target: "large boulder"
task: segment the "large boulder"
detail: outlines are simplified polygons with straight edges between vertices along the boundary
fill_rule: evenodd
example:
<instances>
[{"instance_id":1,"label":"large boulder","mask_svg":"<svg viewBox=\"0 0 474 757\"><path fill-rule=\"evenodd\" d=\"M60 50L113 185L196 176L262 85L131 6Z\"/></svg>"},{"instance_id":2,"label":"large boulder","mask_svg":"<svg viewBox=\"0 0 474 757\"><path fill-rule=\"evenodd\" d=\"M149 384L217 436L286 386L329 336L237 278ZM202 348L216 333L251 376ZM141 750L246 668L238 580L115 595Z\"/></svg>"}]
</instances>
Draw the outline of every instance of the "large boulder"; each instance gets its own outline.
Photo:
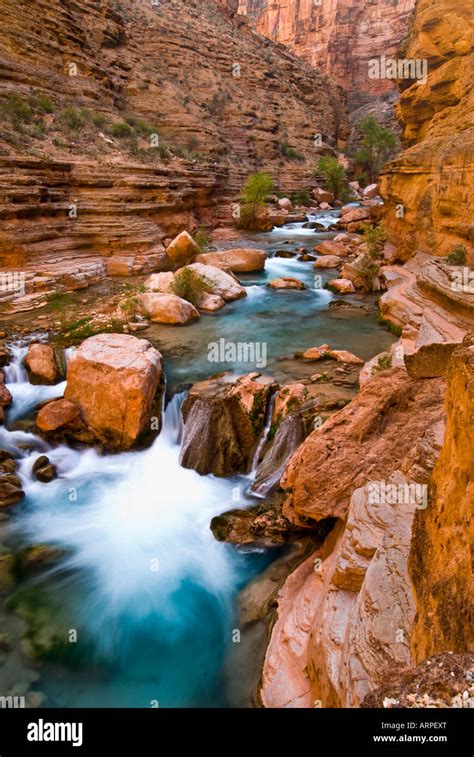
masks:
<instances>
[{"instance_id":1,"label":"large boulder","mask_svg":"<svg viewBox=\"0 0 474 757\"><path fill-rule=\"evenodd\" d=\"M138 305L144 314L152 321L156 323L179 325L184 325L195 319L199 318L199 313L191 303L173 294L147 293L137 294Z\"/></svg>"},{"instance_id":2,"label":"large boulder","mask_svg":"<svg viewBox=\"0 0 474 757\"><path fill-rule=\"evenodd\" d=\"M363 207L356 207L350 206L346 208L342 208L341 212L340 225L344 226L362 222L362 221L367 222L371 219L369 208Z\"/></svg>"},{"instance_id":3,"label":"large boulder","mask_svg":"<svg viewBox=\"0 0 474 757\"><path fill-rule=\"evenodd\" d=\"M166 255L175 266L179 267L185 265L195 258L201 251L198 245L187 231L183 231L170 243L166 249Z\"/></svg>"},{"instance_id":4,"label":"large boulder","mask_svg":"<svg viewBox=\"0 0 474 757\"><path fill-rule=\"evenodd\" d=\"M264 427L266 413L273 380L256 373L239 377L233 374L226 374L197 383L191 389L182 409L185 426L181 455L181 464L186 468L192 468L202 475L212 473L217 476L226 476L249 471L258 442Z\"/></svg>"},{"instance_id":5,"label":"large boulder","mask_svg":"<svg viewBox=\"0 0 474 757\"><path fill-rule=\"evenodd\" d=\"M342 264L341 258L336 255L324 255L315 261L314 266L316 269L337 268Z\"/></svg>"},{"instance_id":6,"label":"large boulder","mask_svg":"<svg viewBox=\"0 0 474 757\"><path fill-rule=\"evenodd\" d=\"M144 286L147 291L171 294L173 293L174 274L171 272L161 272L152 274L145 282Z\"/></svg>"},{"instance_id":7,"label":"large boulder","mask_svg":"<svg viewBox=\"0 0 474 757\"><path fill-rule=\"evenodd\" d=\"M196 262L217 267L227 268L236 273L258 272L264 269L267 256L265 250L247 249L235 249L219 252L213 252L197 255Z\"/></svg>"},{"instance_id":8,"label":"large boulder","mask_svg":"<svg viewBox=\"0 0 474 757\"><path fill-rule=\"evenodd\" d=\"M312 192L313 198L319 203L325 203L332 204L334 201L334 196L332 193L321 188L315 188Z\"/></svg>"},{"instance_id":9,"label":"large boulder","mask_svg":"<svg viewBox=\"0 0 474 757\"><path fill-rule=\"evenodd\" d=\"M348 255L348 251L344 244L335 241L325 240L319 244L314 247L314 251L321 255L329 255L333 256L335 255L344 257Z\"/></svg>"},{"instance_id":10,"label":"large boulder","mask_svg":"<svg viewBox=\"0 0 474 757\"><path fill-rule=\"evenodd\" d=\"M57 383L61 378L54 350L50 344L34 343L29 346L24 362L25 367L31 384L44 384L51 385Z\"/></svg>"},{"instance_id":11,"label":"large boulder","mask_svg":"<svg viewBox=\"0 0 474 757\"><path fill-rule=\"evenodd\" d=\"M159 392L163 379L161 355L149 342L130 335L114 334L103 334L86 339L69 360L65 398L79 407L82 418L97 439L106 446L115 449L129 449L145 431L151 416L160 414Z\"/></svg>"},{"instance_id":12,"label":"large boulder","mask_svg":"<svg viewBox=\"0 0 474 757\"><path fill-rule=\"evenodd\" d=\"M293 205L290 199L288 198L280 198L278 201L278 206L283 209L289 212L293 211Z\"/></svg>"},{"instance_id":13,"label":"large boulder","mask_svg":"<svg viewBox=\"0 0 474 757\"><path fill-rule=\"evenodd\" d=\"M353 490L371 480L386 480L390 472L396 469L415 447L419 438L443 419L442 401L444 386L442 379L415 381L409 378L403 369L395 368L380 373L365 384L355 399L346 407L327 420L321 428L313 432L290 460L281 485L287 492L284 512L291 521L298 522L302 519L320 520L329 517L345 517Z\"/></svg>"},{"instance_id":14,"label":"large boulder","mask_svg":"<svg viewBox=\"0 0 474 757\"><path fill-rule=\"evenodd\" d=\"M335 292L342 294L348 294L355 293L355 288L351 280L340 278L331 280L326 284L327 288Z\"/></svg>"},{"instance_id":15,"label":"large boulder","mask_svg":"<svg viewBox=\"0 0 474 757\"><path fill-rule=\"evenodd\" d=\"M246 296L246 291L233 276L229 274L217 267L200 263L196 263L187 266L204 284L209 294L217 295L227 302L241 298Z\"/></svg>"},{"instance_id":16,"label":"large boulder","mask_svg":"<svg viewBox=\"0 0 474 757\"><path fill-rule=\"evenodd\" d=\"M36 420L36 424L41 432L48 433L55 432L66 427L73 425L80 421L81 416L79 407L75 404L65 399L58 399L50 402L43 406L38 413Z\"/></svg>"}]
</instances>

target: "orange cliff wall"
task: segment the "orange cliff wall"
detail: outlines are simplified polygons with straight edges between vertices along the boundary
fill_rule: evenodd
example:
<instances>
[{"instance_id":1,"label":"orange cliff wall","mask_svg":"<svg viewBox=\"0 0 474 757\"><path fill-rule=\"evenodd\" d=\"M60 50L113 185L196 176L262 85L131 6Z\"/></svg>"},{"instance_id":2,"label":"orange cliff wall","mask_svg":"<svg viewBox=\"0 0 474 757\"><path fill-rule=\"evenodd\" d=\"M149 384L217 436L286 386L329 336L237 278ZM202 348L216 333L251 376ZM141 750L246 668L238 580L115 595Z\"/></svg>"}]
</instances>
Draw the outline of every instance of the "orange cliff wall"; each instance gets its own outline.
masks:
<instances>
[{"instance_id":1,"label":"orange cliff wall","mask_svg":"<svg viewBox=\"0 0 474 757\"><path fill-rule=\"evenodd\" d=\"M29 139L26 132L0 132L0 265L26 267L66 285L87 285L104 276L104 258L119 257L115 270L134 273L155 267L162 240L184 229L231 219L229 207L250 172L264 167L289 192L310 184L318 154L313 135L321 131L330 145L342 144L348 133L344 96L339 88L284 49L231 18L237 6L234 0L220 0L221 14L214 4L182 0L153 7L148 0L84 0L80 3L53 3L37 0L34 15L28 0L2 0L2 24L0 28L0 109L12 94L28 99L34 91L52 99L54 107L43 138ZM164 148L192 149L198 158L144 159L126 149L126 143L117 138L111 140L89 125L76 135L60 128L63 107L87 108L106 117L110 128L130 113L157 127ZM280 147L285 143L306 156L299 162L284 157ZM71 203L77 203L78 215L72 223L67 212ZM77 76L68 75L72 63L77 66ZM240 65L240 77L233 76L234 64ZM144 140L139 145L142 152L150 145Z\"/></svg>"},{"instance_id":2,"label":"orange cliff wall","mask_svg":"<svg viewBox=\"0 0 474 757\"><path fill-rule=\"evenodd\" d=\"M428 75L426 84L403 82L398 114L403 127L405 143L411 145L388 165L380 188L387 205L386 224L391 240L397 245L400 259L406 260L419 250L436 255L447 255L457 244L464 244L467 250L472 250L474 241L474 118L474 8L472 0L418 0L412 32L405 53L405 57L427 61Z\"/></svg>"},{"instance_id":3,"label":"orange cliff wall","mask_svg":"<svg viewBox=\"0 0 474 757\"><path fill-rule=\"evenodd\" d=\"M330 0L323 0L318 4L311 0L240 0L239 13L247 15L258 32L287 46L298 55L331 77L346 89L351 109L358 107L393 89L393 82L389 80L372 80L368 78L368 61L381 55L394 55L401 41L407 34L415 0Z\"/></svg>"},{"instance_id":4,"label":"orange cliff wall","mask_svg":"<svg viewBox=\"0 0 474 757\"><path fill-rule=\"evenodd\" d=\"M416 514L409 567L414 587L417 610L412 637L412 648L415 660L419 662L438 652L463 652L474 649L474 639L472 621L474 609L474 585L471 554L474 541L474 337L467 337L462 347L458 348L451 361L447 377L448 387L445 401L447 417L447 425L442 449L431 479L429 506Z\"/></svg>"}]
</instances>

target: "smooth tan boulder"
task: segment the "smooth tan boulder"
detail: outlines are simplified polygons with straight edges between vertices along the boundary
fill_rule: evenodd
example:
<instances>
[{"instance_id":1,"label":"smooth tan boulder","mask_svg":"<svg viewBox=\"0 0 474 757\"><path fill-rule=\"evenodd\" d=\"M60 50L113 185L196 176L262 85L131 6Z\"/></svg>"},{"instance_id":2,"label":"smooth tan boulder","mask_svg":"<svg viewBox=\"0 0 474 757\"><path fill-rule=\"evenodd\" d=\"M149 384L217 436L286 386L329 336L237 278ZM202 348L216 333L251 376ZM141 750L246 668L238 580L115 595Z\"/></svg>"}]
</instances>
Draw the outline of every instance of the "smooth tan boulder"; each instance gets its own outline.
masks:
<instances>
[{"instance_id":1,"label":"smooth tan boulder","mask_svg":"<svg viewBox=\"0 0 474 757\"><path fill-rule=\"evenodd\" d=\"M225 302L220 296L206 293L204 293L201 298L198 305L199 310L210 312L214 312L222 308L225 304Z\"/></svg>"},{"instance_id":2,"label":"smooth tan boulder","mask_svg":"<svg viewBox=\"0 0 474 757\"><path fill-rule=\"evenodd\" d=\"M326 240L319 244L314 247L314 251L321 255L328 255L347 256L348 252L347 248L342 243L328 240Z\"/></svg>"},{"instance_id":3,"label":"smooth tan boulder","mask_svg":"<svg viewBox=\"0 0 474 757\"><path fill-rule=\"evenodd\" d=\"M281 208L290 212L293 210L293 205L290 199L288 198L282 198L278 200L278 206Z\"/></svg>"},{"instance_id":4,"label":"smooth tan boulder","mask_svg":"<svg viewBox=\"0 0 474 757\"><path fill-rule=\"evenodd\" d=\"M189 302L173 294L148 293L144 293L137 296L137 300L140 308L143 312L152 321L156 323L184 325L199 317L199 313L195 307Z\"/></svg>"},{"instance_id":5,"label":"smooth tan boulder","mask_svg":"<svg viewBox=\"0 0 474 757\"><path fill-rule=\"evenodd\" d=\"M49 433L73 424L80 419L80 410L78 406L69 400L63 399L59 399L48 403L40 409L36 419L36 424L41 431Z\"/></svg>"},{"instance_id":6,"label":"smooth tan boulder","mask_svg":"<svg viewBox=\"0 0 474 757\"><path fill-rule=\"evenodd\" d=\"M208 265L227 268L236 273L242 273L263 271L267 257L265 250L247 249L243 248L217 252L205 253L197 256L196 262Z\"/></svg>"},{"instance_id":7,"label":"smooth tan boulder","mask_svg":"<svg viewBox=\"0 0 474 757\"><path fill-rule=\"evenodd\" d=\"M303 358L309 360L316 361L328 356L330 349L329 345L325 344L318 347L314 347L310 348L303 353Z\"/></svg>"},{"instance_id":8,"label":"smooth tan boulder","mask_svg":"<svg viewBox=\"0 0 474 757\"><path fill-rule=\"evenodd\" d=\"M306 289L305 285L302 282L295 278L289 277L279 277L270 281L267 285L269 288L276 289L289 289L302 290Z\"/></svg>"},{"instance_id":9,"label":"smooth tan boulder","mask_svg":"<svg viewBox=\"0 0 474 757\"><path fill-rule=\"evenodd\" d=\"M369 221L370 217L370 213L368 208L356 207L350 207L345 210L344 207L341 212L340 225L346 225L362 221Z\"/></svg>"},{"instance_id":10,"label":"smooth tan boulder","mask_svg":"<svg viewBox=\"0 0 474 757\"><path fill-rule=\"evenodd\" d=\"M317 188L312 191L312 195L314 199L320 203L327 203L332 204L334 201L334 196L332 193L321 188Z\"/></svg>"},{"instance_id":11,"label":"smooth tan boulder","mask_svg":"<svg viewBox=\"0 0 474 757\"><path fill-rule=\"evenodd\" d=\"M351 280L345 279L340 278L329 281L327 285L329 289L334 290L341 294L348 294L355 293L355 288Z\"/></svg>"},{"instance_id":12,"label":"smooth tan boulder","mask_svg":"<svg viewBox=\"0 0 474 757\"><path fill-rule=\"evenodd\" d=\"M147 291L165 293L173 293L174 274L171 272L162 272L160 273L154 273L146 280L144 285Z\"/></svg>"},{"instance_id":13,"label":"smooth tan boulder","mask_svg":"<svg viewBox=\"0 0 474 757\"><path fill-rule=\"evenodd\" d=\"M198 245L187 231L183 231L176 237L173 240L166 249L166 255L175 265L180 266L185 265L195 258L201 251Z\"/></svg>"},{"instance_id":14,"label":"smooth tan boulder","mask_svg":"<svg viewBox=\"0 0 474 757\"><path fill-rule=\"evenodd\" d=\"M192 271L198 276L205 285L209 294L217 295L227 302L241 298L247 295L246 291L233 276L229 274L217 267L200 263L195 263L186 267Z\"/></svg>"},{"instance_id":15,"label":"smooth tan boulder","mask_svg":"<svg viewBox=\"0 0 474 757\"><path fill-rule=\"evenodd\" d=\"M336 268L340 266L342 262L340 258L336 255L326 255L315 261L314 266L317 269Z\"/></svg>"},{"instance_id":16,"label":"smooth tan boulder","mask_svg":"<svg viewBox=\"0 0 474 757\"><path fill-rule=\"evenodd\" d=\"M345 364L360 365L364 365L365 361L352 353L348 351L342 350L331 350L328 354L328 356L340 362Z\"/></svg>"},{"instance_id":17,"label":"smooth tan boulder","mask_svg":"<svg viewBox=\"0 0 474 757\"><path fill-rule=\"evenodd\" d=\"M118 334L100 334L84 341L70 359L68 365L65 398L79 407L83 420L98 440L108 447L116 449L128 449L134 444L148 425L152 414L159 415L160 410L157 394L163 379L161 354L147 341L130 335Z\"/></svg>"},{"instance_id":18,"label":"smooth tan boulder","mask_svg":"<svg viewBox=\"0 0 474 757\"><path fill-rule=\"evenodd\" d=\"M24 361L25 366L31 384L46 384L51 385L56 383L60 378L60 374L56 360L54 351L52 346L48 344L36 343L30 345Z\"/></svg>"}]
</instances>

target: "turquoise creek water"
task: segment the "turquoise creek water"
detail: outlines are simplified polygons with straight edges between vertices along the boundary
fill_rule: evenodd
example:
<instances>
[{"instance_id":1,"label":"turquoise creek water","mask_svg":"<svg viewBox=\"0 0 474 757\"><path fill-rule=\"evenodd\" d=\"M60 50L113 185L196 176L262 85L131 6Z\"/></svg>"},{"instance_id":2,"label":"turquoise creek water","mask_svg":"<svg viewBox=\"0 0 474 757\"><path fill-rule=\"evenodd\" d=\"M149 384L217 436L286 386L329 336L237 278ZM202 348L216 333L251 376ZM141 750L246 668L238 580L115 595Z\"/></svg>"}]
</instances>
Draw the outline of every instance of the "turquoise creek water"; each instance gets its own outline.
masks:
<instances>
[{"instance_id":1,"label":"turquoise creek water","mask_svg":"<svg viewBox=\"0 0 474 757\"><path fill-rule=\"evenodd\" d=\"M216 542L208 526L212 517L234 506L232 496L233 487L249 488L249 476L230 479L202 476L179 466L182 393L174 394L165 411L163 431L148 450L103 456L95 449L77 451L64 446L52 447L30 433L11 430L13 422L29 415L37 404L64 392L64 387L31 386L21 365L26 347L17 346L13 363L6 370L6 382L15 399L4 428L0 428L0 447L12 450L18 459L26 497L3 530L0 542L8 539L17 546L42 543L60 547L65 554L58 564L20 586L20 594L33 604L62 641L77 633L77 642L63 644L56 657L41 664L37 688L47 695L47 706L126 707L181 707L232 706L225 670L237 623L235 600L238 591L263 570L276 555L274 551L240 549ZM377 325L373 312L329 309L333 294L314 288L314 264L272 256L278 249L308 248L331 233L316 233L296 224L248 239L248 243L269 250L266 272L238 277L249 295L183 329L153 325L146 334L164 355L169 397L177 385L194 381L224 369L246 374L255 367L247 364L208 363L208 344L222 340L266 343L268 370L282 381L290 369L284 357L325 342L368 359L387 347L393 337ZM60 472L57 480L44 485L32 477L33 462L45 452ZM295 276L307 285L306 291L274 291L265 287L268 280L277 276ZM323 272L323 281L336 274Z\"/></svg>"}]
</instances>

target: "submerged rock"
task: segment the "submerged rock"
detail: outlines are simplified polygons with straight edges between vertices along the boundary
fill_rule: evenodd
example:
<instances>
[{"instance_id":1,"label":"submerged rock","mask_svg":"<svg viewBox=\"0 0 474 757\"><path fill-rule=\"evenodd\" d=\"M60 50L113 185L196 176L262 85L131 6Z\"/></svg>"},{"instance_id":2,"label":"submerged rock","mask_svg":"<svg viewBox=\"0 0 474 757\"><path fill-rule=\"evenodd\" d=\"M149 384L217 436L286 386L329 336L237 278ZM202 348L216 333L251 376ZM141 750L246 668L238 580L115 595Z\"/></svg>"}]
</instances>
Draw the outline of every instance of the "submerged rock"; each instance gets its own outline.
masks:
<instances>
[{"instance_id":1,"label":"submerged rock","mask_svg":"<svg viewBox=\"0 0 474 757\"><path fill-rule=\"evenodd\" d=\"M0 450L0 512L3 508L7 508L18 503L23 499L25 495L23 491L20 478L16 475L17 463L9 452L5 450Z\"/></svg>"},{"instance_id":2,"label":"submerged rock","mask_svg":"<svg viewBox=\"0 0 474 757\"><path fill-rule=\"evenodd\" d=\"M5 408L11 406L13 399L11 394L7 388L4 383L4 376L3 371L0 371L0 423L3 423L4 419L4 412Z\"/></svg>"},{"instance_id":3,"label":"submerged rock","mask_svg":"<svg viewBox=\"0 0 474 757\"><path fill-rule=\"evenodd\" d=\"M86 339L69 360L65 398L79 407L83 421L101 443L113 449L129 449L146 430L153 413L158 420L160 416L159 396L163 378L161 354L147 341L130 335L103 334Z\"/></svg>"},{"instance_id":4,"label":"submerged rock","mask_svg":"<svg viewBox=\"0 0 474 757\"><path fill-rule=\"evenodd\" d=\"M37 480L43 483L47 483L57 478L57 469L55 465L50 462L49 458L45 455L40 455L33 464L32 472Z\"/></svg>"},{"instance_id":5,"label":"submerged rock","mask_svg":"<svg viewBox=\"0 0 474 757\"><path fill-rule=\"evenodd\" d=\"M259 437L263 431L268 403L273 383L272 379L255 373L239 377L233 374L225 374L195 384L191 389L183 405L184 433L180 460L183 467L193 469L202 475L212 473L220 477L248 471L251 465Z\"/></svg>"}]
</instances>

